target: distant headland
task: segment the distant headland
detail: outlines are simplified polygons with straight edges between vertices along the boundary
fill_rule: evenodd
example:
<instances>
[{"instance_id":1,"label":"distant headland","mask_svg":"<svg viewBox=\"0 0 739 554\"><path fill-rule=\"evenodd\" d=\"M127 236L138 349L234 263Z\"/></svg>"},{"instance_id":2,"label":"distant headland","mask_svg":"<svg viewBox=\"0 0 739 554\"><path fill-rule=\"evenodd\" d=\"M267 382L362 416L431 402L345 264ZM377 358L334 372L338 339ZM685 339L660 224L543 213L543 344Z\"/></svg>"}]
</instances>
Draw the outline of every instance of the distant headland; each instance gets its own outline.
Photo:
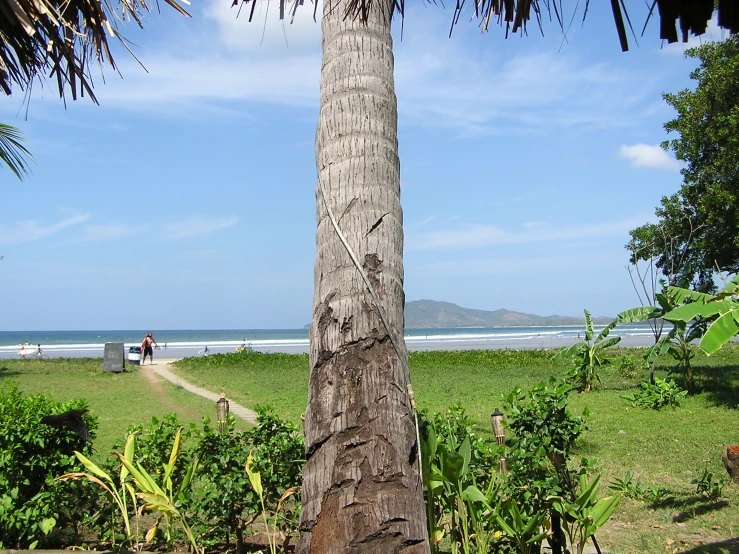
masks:
<instances>
[{"instance_id":1,"label":"distant headland","mask_svg":"<svg viewBox=\"0 0 739 554\"><path fill-rule=\"evenodd\" d=\"M544 316L522 313L504 309L489 311L463 308L453 303L428 300L407 301L405 308L405 329L422 328L438 328L491 327L546 326L583 325L585 318L555 315ZM611 322L613 318L607 317L594 317L593 321L597 324L606 324Z\"/></svg>"}]
</instances>

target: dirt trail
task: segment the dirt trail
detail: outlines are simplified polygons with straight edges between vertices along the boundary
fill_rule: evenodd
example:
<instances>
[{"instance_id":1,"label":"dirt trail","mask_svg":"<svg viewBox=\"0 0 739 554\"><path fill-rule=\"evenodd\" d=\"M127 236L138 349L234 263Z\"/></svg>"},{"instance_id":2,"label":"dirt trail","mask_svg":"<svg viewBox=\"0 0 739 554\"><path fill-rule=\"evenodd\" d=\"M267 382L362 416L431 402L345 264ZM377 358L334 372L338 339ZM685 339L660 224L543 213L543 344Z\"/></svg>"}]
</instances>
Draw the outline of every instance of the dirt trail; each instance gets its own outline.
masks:
<instances>
[{"instance_id":1,"label":"dirt trail","mask_svg":"<svg viewBox=\"0 0 739 554\"><path fill-rule=\"evenodd\" d=\"M217 401L220 397L220 395L202 388L194 386L172 372L169 362L160 362L145 365L140 367L140 370L151 383L155 394L164 396L165 394L161 387L161 383L159 378L163 378L181 387L190 392L213 401ZM229 400L229 410L231 414L253 425L257 425L257 413L233 401Z\"/></svg>"}]
</instances>

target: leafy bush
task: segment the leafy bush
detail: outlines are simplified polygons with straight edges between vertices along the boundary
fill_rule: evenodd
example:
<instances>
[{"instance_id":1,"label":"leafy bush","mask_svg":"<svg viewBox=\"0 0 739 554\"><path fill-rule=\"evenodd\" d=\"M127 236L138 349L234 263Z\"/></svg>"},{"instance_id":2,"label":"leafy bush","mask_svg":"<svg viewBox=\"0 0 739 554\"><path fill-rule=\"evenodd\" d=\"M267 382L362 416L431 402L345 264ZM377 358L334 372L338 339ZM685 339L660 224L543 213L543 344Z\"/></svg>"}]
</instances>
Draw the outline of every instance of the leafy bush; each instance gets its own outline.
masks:
<instances>
[{"instance_id":1,"label":"leafy bush","mask_svg":"<svg viewBox=\"0 0 739 554\"><path fill-rule=\"evenodd\" d=\"M570 384L551 378L548 386L542 382L535 386L527 393L523 393L519 387L515 387L511 393L503 397L508 414L507 419L507 426L515 435L514 442L533 451L542 447L547 455L558 454L566 458L572 448L586 429L586 419L590 413L586 409L581 416L573 416L567 409L569 393L574 389Z\"/></svg>"},{"instance_id":2,"label":"leafy bush","mask_svg":"<svg viewBox=\"0 0 739 554\"><path fill-rule=\"evenodd\" d=\"M658 410L665 406L678 407L681 399L687 395L687 391L679 387L672 379L668 380L655 378L655 384L644 382L640 384L641 390L635 393L624 395L621 397L631 402L633 406L640 406L647 409L654 409Z\"/></svg>"},{"instance_id":3,"label":"leafy bush","mask_svg":"<svg viewBox=\"0 0 739 554\"><path fill-rule=\"evenodd\" d=\"M638 372L638 366L633 356L629 355L625 355L620 358L619 373L623 378L628 379L632 379L636 377Z\"/></svg>"},{"instance_id":4,"label":"leafy bush","mask_svg":"<svg viewBox=\"0 0 739 554\"><path fill-rule=\"evenodd\" d=\"M198 448L200 489L196 504L200 521L209 522L208 528L203 530L202 542L207 545L220 541L227 543L235 536L238 550L242 547L246 529L261 512L261 501L251 486L245 468L247 457L251 451L255 470L260 473L265 504L271 511L276 512L278 503L285 491L300 485L304 460L304 437L296 427L275 415L270 408L257 406L258 426L246 432L234 432L234 419L230 415L223 433L210 426L206 417ZM297 530L300 504L294 503L284 504L279 512L281 518L275 523L289 534Z\"/></svg>"},{"instance_id":5,"label":"leafy bush","mask_svg":"<svg viewBox=\"0 0 739 554\"><path fill-rule=\"evenodd\" d=\"M71 409L82 409L86 407L84 400L74 400L63 403L56 402L42 395L24 396L15 385L8 383L0 391L0 548L32 548L38 545L55 546L62 540L57 533L51 533L54 528L68 528L77 534L85 509L93 509L96 495L77 483L64 483L54 482L55 477L81 468L74 455L75 450L87 452L91 446L68 427L54 427L39 423L43 416L61 413ZM90 436L94 437L98 418L84 413L84 419Z\"/></svg>"}]
</instances>

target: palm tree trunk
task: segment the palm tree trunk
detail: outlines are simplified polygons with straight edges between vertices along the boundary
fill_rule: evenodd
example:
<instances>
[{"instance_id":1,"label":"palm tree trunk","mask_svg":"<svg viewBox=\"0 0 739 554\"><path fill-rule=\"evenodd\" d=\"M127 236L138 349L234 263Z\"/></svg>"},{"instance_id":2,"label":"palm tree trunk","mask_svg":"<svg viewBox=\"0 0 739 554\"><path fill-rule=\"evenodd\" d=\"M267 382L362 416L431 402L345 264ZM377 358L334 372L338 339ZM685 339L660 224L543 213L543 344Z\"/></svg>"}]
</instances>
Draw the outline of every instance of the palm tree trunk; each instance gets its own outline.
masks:
<instances>
[{"instance_id":1,"label":"palm tree trunk","mask_svg":"<svg viewBox=\"0 0 739 554\"><path fill-rule=\"evenodd\" d=\"M400 358L408 359L403 340L404 308L402 252L403 240L397 136L397 102L394 90L392 41L390 33L391 1L375 0L366 25L345 16L345 3L324 1L323 31L323 62L320 91L321 108L316 139L319 184L317 188L317 228L313 318L310 334L310 398L305 420L306 462L303 476L300 553L424 553L429 551L413 417L407 391L408 377ZM400 357L396 351L372 298L330 221L320 184L325 188L325 200L383 304L390 328L399 341Z\"/></svg>"}]
</instances>

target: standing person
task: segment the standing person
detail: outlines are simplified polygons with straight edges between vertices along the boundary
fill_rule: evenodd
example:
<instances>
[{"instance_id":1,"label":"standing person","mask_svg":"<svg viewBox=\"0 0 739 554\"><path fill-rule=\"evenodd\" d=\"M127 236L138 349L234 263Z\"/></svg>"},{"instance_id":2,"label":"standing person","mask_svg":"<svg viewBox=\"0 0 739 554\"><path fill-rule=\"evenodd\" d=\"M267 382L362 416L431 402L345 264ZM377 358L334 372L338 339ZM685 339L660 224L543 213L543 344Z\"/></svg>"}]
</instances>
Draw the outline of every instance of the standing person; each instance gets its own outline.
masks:
<instances>
[{"instance_id":1,"label":"standing person","mask_svg":"<svg viewBox=\"0 0 739 554\"><path fill-rule=\"evenodd\" d=\"M154 339L151 332L146 334L146 335L142 343L141 348L143 356L142 358L141 365L144 365L147 354L149 355L150 359L150 364L153 364L153 352L152 343L158 349L158 345Z\"/></svg>"}]
</instances>

